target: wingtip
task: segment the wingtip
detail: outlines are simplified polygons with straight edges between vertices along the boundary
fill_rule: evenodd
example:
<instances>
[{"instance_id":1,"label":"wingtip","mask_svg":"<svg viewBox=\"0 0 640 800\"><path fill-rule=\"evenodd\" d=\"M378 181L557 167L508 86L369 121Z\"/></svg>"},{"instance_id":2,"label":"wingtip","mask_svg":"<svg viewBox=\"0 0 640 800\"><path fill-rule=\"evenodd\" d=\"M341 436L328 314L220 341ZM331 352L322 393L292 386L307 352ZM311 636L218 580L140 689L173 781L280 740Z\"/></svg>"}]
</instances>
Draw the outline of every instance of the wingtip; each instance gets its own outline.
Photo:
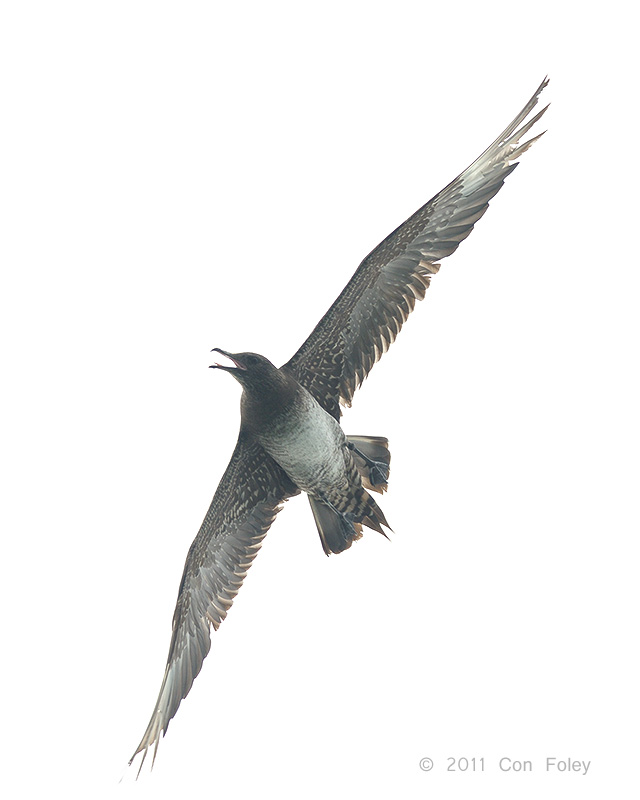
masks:
<instances>
[{"instance_id":1,"label":"wingtip","mask_svg":"<svg viewBox=\"0 0 640 800\"><path fill-rule=\"evenodd\" d=\"M538 97L547 86L550 80L547 74L536 90L531 99L532 101L537 99Z\"/></svg>"},{"instance_id":2,"label":"wingtip","mask_svg":"<svg viewBox=\"0 0 640 800\"><path fill-rule=\"evenodd\" d=\"M137 781L140 776L151 745L154 745L151 763L149 771L153 771L158 750L159 742L161 738L159 734L155 740L155 746L154 744L154 739L143 746L139 746L131 758L128 763L129 767L133 766L133 763L138 755L142 753L142 757L137 771L135 780Z\"/></svg>"},{"instance_id":3,"label":"wingtip","mask_svg":"<svg viewBox=\"0 0 640 800\"><path fill-rule=\"evenodd\" d=\"M149 771L153 770L158 750L160 740L166 733L168 726L168 722L160 727L158 727L158 721L156 717L155 711L143 737L131 758L128 765L131 767L137 756L142 753L140 765L136 776L136 780L139 778L150 748L153 747L152 759Z\"/></svg>"},{"instance_id":4,"label":"wingtip","mask_svg":"<svg viewBox=\"0 0 640 800\"><path fill-rule=\"evenodd\" d=\"M543 80L530 100L531 107L530 111L537 104L541 94L548 85L549 84L549 80L548 76L545 76L544 80ZM546 112L549 107L550 103L547 103L537 114L535 118L536 122Z\"/></svg>"},{"instance_id":5,"label":"wingtip","mask_svg":"<svg viewBox=\"0 0 640 800\"><path fill-rule=\"evenodd\" d=\"M135 760L138 755L142 752L142 757L136 775L135 780L137 781L139 778L144 764L146 759L148 748L141 749L137 749L131 758L128 763L129 767L132 767Z\"/></svg>"}]
</instances>

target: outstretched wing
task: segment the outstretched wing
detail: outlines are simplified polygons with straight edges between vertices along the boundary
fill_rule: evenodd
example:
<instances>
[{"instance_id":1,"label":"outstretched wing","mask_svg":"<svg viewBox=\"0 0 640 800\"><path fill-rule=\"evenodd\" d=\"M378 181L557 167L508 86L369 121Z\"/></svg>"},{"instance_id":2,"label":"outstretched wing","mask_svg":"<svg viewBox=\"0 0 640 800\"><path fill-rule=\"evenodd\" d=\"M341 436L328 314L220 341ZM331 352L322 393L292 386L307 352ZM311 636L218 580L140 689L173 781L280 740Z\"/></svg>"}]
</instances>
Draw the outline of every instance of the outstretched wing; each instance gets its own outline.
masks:
<instances>
[{"instance_id":1,"label":"outstretched wing","mask_svg":"<svg viewBox=\"0 0 640 800\"><path fill-rule=\"evenodd\" d=\"M394 340L418 300L423 299L431 277L439 268L438 261L454 252L488 208L489 201L501 188L505 179L518 165L514 162L542 133L520 145L520 140L541 117L547 107L526 122L547 82L546 78L523 109L485 152L450 184L394 231L366 257L340 295L301 347L286 365L329 413L339 419L341 403L349 406L355 392L376 362Z\"/></svg>"},{"instance_id":2,"label":"outstretched wing","mask_svg":"<svg viewBox=\"0 0 640 800\"><path fill-rule=\"evenodd\" d=\"M141 769L149 748L155 744L153 760L156 754L161 734L165 733L182 700L188 693L210 648L210 625L217 629L225 617L283 501L299 492L277 464L257 443L247 440L241 432L234 452L199 531L188 552L173 619L173 630L166 668L156 705L145 733L129 763L142 751Z\"/></svg>"}]
</instances>

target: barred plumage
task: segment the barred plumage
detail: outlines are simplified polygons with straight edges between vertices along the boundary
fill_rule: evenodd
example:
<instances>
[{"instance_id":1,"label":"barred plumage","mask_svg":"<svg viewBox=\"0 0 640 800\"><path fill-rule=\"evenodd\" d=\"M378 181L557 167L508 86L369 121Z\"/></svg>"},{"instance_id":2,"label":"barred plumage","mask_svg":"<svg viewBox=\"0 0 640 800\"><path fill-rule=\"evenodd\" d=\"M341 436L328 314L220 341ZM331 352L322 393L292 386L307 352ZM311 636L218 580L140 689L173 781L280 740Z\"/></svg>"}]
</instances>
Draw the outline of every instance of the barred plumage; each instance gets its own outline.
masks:
<instances>
[{"instance_id":1,"label":"barred plumage","mask_svg":"<svg viewBox=\"0 0 640 800\"><path fill-rule=\"evenodd\" d=\"M486 210L490 201L516 166L514 162L538 137L519 143L546 108L526 122L547 83L546 79L514 120L482 155L467 169L384 240L362 262L342 292L293 357L280 370L257 353L228 354L235 367L216 366L230 372L243 384L242 425L236 448L186 560L174 616L169 654L160 692L150 723L132 759L154 747L154 760L160 738L194 681L210 648L210 627L221 624L266 534L284 500L304 490L308 495L325 553L344 551L361 535L363 524L382 533L387 521L369 491L384 492L389 472L388 442L381 437L345 437L339 425L340 403L350 405L354 394L375 363L395 339L418 300L422 300L441 259L454 252Z\"/></svg>"}]
</instances>

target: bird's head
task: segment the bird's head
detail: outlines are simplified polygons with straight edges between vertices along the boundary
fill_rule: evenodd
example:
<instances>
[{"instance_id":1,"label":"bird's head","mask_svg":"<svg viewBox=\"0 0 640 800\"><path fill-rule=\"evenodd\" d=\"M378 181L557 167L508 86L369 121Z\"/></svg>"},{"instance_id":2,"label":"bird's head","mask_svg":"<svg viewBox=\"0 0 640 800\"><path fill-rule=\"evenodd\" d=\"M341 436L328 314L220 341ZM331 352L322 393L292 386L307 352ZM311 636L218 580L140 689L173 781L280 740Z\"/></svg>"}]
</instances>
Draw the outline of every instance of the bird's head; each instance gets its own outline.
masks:
<instances>
[{"instance_id":1,"label":"bird's head","mask_svg":"<svg viewBox=\"0 0 640 800\"><path fill-rule=\"evenodd\" d=\"M219 352L230 361L230 365L215 363L211 368L224 370L232 375L246 390L260 392L279 385L281 379L280 372L268 359L261 355L249 352L237 353L230 353L219 348L213 348L212 352Z\"/></svg>"}]
</instances>

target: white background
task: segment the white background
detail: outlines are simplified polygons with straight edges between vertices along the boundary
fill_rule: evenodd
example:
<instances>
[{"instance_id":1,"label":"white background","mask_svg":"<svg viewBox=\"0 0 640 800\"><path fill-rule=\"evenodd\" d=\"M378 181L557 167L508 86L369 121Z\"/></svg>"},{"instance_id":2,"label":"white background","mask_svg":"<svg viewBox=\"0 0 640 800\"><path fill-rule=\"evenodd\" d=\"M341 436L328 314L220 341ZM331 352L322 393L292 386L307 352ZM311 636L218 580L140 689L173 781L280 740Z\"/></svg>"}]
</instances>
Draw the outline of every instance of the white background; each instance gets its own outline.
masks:
<instances>
[{"instance_id":1,"label":"white background","mask_svg":"<svg viewBox=\"0 0 640 800\"><path fill-rule=\"evenodd\" d=\"M455 3L7 2L0 21L2 176L2 404L3 782L13 797L214 797L589 798L638 796L638 771L638 304L635 28L621 3ZM239 387L228 376L208 370L211 347L258 350L280 364L297 348L370 249L472 161L516 114L548 72L546 135L528 152L468 241L447 261L391 351L375 369L344 419L346 432L389 436L392 453L391 489L380 503L395 531L389 542L372 532L341 557L324 558L306 499L291 500L275 524L190 694L162 740L155 768L137 781L125 766L147 724L160 685L183 561L238 435ZM546 757L591 761L588 776L544 771ZM485 758L484 773L446 772L447 757ZM500 772L501 757L532 761L533 773ZM425 756L436 762L431 773L418 768Z\"/></svg>"}]
</instances>

